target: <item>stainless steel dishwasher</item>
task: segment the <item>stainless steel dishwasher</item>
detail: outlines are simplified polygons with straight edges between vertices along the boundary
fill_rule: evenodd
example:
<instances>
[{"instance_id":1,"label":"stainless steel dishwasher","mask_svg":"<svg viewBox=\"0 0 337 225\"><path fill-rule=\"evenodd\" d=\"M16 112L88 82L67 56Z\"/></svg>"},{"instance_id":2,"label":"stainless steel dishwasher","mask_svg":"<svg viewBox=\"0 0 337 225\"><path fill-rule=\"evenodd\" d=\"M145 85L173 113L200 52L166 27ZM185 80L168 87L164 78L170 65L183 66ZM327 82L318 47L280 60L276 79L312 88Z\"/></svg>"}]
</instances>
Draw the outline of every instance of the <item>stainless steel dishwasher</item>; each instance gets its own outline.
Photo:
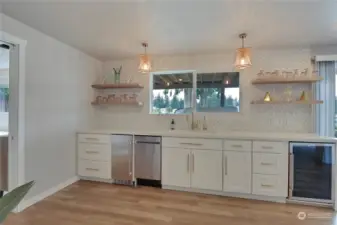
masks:
<instances>
[{"instance_id":1,"label":"stainless steel dishwasher","mask_svg":"<svg viewBox=\"0 0 337 225\"><path fill-rule=\"evenodd\" d=\"M157 187L161 187L161 137L155 136L135 136L135 177L138 185L152 186Z\"/></svg>"}]
</instances>

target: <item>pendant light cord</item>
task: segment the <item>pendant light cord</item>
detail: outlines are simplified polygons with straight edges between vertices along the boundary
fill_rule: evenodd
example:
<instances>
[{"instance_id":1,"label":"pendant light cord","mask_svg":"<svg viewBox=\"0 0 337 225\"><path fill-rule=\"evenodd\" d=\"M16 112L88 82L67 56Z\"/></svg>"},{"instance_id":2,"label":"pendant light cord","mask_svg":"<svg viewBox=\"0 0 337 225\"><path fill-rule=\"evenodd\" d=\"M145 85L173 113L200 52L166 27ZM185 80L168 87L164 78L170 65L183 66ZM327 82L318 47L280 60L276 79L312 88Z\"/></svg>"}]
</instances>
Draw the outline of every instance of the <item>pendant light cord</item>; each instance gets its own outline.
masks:
<instances>
[{"instance_id":1,"label":"pendant light cord","mask_svg":"<svg viewBox=\"0 0 337 225\"><path fill-rule=\"evenodd\" d=\"M245 33L240 34L239 36L242 40L242 48L244 48L244 39L246 38L247 34Z\"/></svg>"},{"instance_id":2,"label":"pendant light cord","mask_svg":"<svg viewBox=\"0 0 337 225\"><path fill-rule=\"evenodd\" d=\"M147 50L148 44L145 42L143 42L142 45L144 48L145 55L147 55Z\"/></svg>"}]
</instances>

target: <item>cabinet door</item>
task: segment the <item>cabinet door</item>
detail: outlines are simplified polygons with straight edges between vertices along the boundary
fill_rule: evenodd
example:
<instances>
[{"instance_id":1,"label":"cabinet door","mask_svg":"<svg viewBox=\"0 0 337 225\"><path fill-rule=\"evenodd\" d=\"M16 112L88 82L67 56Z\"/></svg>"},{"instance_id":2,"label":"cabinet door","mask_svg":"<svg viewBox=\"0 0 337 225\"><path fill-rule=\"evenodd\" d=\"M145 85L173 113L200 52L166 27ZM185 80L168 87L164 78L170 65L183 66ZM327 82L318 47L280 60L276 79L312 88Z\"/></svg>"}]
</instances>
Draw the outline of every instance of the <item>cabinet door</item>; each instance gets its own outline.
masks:
<instances>
[{"instance_id":1,"label":"cabinet door","mask_svg":"<svg viewBox=\"0 0 337 225\"><path fill-rule=\"evenodd\" d=\"M222 151L202 150L191 150L191 184L192 188L211 190L222 191Z\"/></svg>"},{"instance_id":2,"label":"cabinet door","mask_svg":"<svg viewBox=\"0 0 337 225\"><path fill-rule=\"evenodd\" d=\"M251 178L252 180L251 159L252 157L250 152L224 151L224 156L223 163L224 161L223 174L224 177L223 182L223 191L229 192L244 193L251 193Z\"/></svg>"},{"instance_id":3,"label":"cabinet door","mask_svg":"<svg viewBox=\"0 0 337 225\"><path fill-rule=\"evenodd\" d=\"M190 187L190 150L179 148L162 148L162 184L167 185L181 187Z\"/></svg>"}]
</instances>

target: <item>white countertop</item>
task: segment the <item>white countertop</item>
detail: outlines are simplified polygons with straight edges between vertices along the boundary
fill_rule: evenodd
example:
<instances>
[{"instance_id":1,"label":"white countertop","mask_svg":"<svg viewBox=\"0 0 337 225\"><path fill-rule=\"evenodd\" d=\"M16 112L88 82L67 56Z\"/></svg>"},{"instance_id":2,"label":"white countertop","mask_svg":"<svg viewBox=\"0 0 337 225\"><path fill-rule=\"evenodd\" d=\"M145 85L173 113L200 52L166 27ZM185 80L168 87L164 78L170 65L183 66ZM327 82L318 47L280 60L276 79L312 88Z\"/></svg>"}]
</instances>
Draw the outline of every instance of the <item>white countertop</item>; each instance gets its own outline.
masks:
<instances>
[{"instance_id":1,"label":"white countertop","mask_svg":"<svg viewBox=\"0 0 337 225\"><path fill-rule=\"evenodd\" d=\"M171 130L161 131L150 131L142 130L144 131L124 130L85 130L77 132L79 133L105 134L118 134L141 135L148 135L170 137L176 137L199 138L213 138L236 139L253 140L288 141L311 142L324 142L335 143L337 142L337 138L331 137L321 137L314 134L306 133L308 134L298 133L278 133L272 132L268 133L262 132L249 132L241 131L227 132L219 133L221 132L203 131L179 130L169 131Z\"/></svg>"},{"instance_id":2,"label":"white countertop","mask_svg":"<svg viewBox=\"0 0 337 225\"><path fill-rule=\"evenodd\" d=\"M0 131L0 137L8 137L8 131Z\"/></svg>"}]
</instances>

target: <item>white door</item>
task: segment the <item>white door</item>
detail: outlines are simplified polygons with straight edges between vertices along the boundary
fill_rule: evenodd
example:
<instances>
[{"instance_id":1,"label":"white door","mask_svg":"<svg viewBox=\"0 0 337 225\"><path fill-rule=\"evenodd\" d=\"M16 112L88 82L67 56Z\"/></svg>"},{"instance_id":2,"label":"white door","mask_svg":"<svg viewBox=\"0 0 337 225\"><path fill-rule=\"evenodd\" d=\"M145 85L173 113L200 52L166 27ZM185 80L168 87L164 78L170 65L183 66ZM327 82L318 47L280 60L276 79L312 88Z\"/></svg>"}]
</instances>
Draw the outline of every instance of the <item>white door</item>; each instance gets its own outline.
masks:
<instances>
[{"instance_id":1,"label":"white door","mask_svg":"<svg viewBox=\"0 0 337 225\"><path fill-rule=\"evenodd\" d=\"M224 163L223 170L223 191L229 192L244 193L251 193L251 181L252 177L251 162L252 157L250 152L224 151L223 161Z\"/></svg>"},{"instance_id":2,"label":"white door","mask_svg":"<svg viewBox=\"0 0 337 225\"><path fill-rule=\"evenodd\" d=\"M191 153L191 187L193 188L211 190L222 191L222 151L202 150L192 150Z\"/></svg>"},{"instance_id":3,"label":"white door","mask_svg":"<svg viewBox=\"0 0 337 225\"><path fill-rule=\"evenodd\" d=\"M20 137L21 143L24 137L23 128L24 124L22 120L22 115L19 115L19 107L23 106L19 102L23 102L23 99L19 99L19 95L22 89L19 85L19 66L19 44L14 47L11 46L10 52L9 69L9 102L8 125L9 137L8 168L8 172L9 190L11 190L18 186L23 184L24 180L23 174L24 172L24 156L22 151L20 151L19 140ZM21 127L21 129L18 128Z\"/></svg>"},{"instance_id":4,"label":"white door","mask_svg":"<svg viewBox=\"0 0 337 225\"><path fill-rule=\"evenodd\" d=\"M190 187L190 150L179 148L163 148L162 151L162 185L165 185L181 187Z\"/></svg>"}]
</instances>

